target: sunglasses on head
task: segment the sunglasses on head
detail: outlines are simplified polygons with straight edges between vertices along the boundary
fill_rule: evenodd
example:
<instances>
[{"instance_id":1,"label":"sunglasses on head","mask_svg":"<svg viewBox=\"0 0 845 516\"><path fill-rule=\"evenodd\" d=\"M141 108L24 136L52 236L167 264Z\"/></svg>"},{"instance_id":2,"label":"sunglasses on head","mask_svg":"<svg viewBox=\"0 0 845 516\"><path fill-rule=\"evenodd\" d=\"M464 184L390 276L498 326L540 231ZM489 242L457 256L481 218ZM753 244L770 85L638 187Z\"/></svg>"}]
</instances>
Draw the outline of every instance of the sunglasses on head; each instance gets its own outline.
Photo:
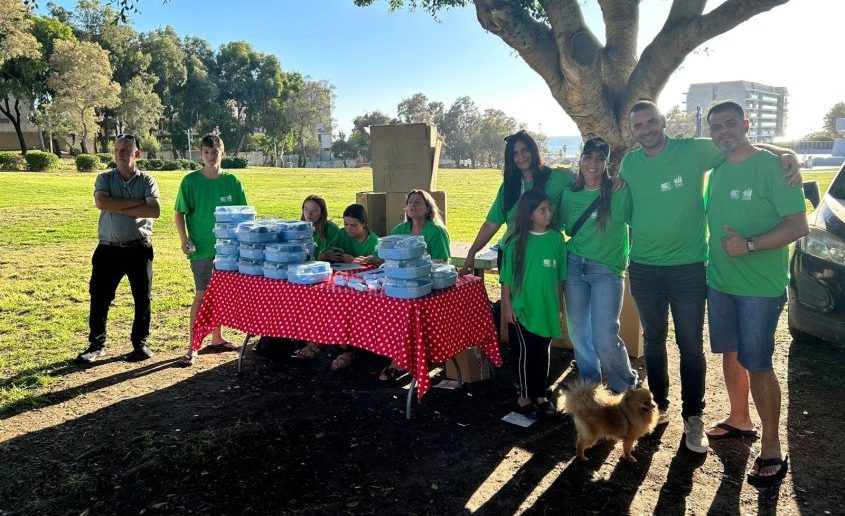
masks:
<instances>
[{"instance_id":1,"label":"sunglasses on head","mask_svg":"<svg viewBox=\"0 0 845 516\"><path fill-rule=\"evenodd\" d=\"M129 140L133 141L136 148L140 150L140 143L138 139L138 138L131 134L121 134L117 136L116 140L124 139L125 140Z\"/></svg>"}]
</instances>

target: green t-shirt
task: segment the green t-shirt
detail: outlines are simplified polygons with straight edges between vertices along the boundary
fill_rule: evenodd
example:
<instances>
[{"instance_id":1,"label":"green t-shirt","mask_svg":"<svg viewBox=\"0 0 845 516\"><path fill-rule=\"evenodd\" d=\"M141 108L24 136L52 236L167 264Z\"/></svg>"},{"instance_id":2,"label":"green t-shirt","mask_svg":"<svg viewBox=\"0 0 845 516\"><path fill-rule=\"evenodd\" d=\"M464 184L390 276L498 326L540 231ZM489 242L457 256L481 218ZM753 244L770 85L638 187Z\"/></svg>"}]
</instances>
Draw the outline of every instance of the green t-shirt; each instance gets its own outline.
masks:
<instances>
[{"instance_id":1,"label":"green t-shirt","mask_svg":"<svg viewBox=\"0 0 845 516\"><path fill-rule=\"evenodd\" d=\"M325 229L326 235L325 239L318 235L315 230L314 237L315 246L314 255L314 259L317 259L320 255L331 247L335 246L337 237L340 231L339 227L333 222L328 220Z\"/></svg>"},{"instance_id":2,"label":"green t-shirt","mask_svg":"<svg viewBox=\"0 0 845 516\"><path fill-rule=\"evenodd\" d=\"M502 239L503 242L512 230L511 225L516 215L518 202L513 205L506 213L505 210L504 186L504 181L500 186L493 204L490 209L485 220L499 225L506 224L506 232ZM550 206L554 210L560 203L560 199L563 192L566 189L575 181L572 176L568 171L557 169L551 169L550 175L545 187L544 193L550 198ZM553 213L552 227L560 229L562 225L556 209ZM523 183L523 192L533 188L533 183Z\"/></svg>"},{"instance_id":3,"label":"green t-shirt","mask_svg":"<svg viewBox=\"0 0 845 516\"><path fill-rule=\"evenodd\" d=\"M567 278L567 250L562 234L555 230L549 230L540 234L530 233L526 242L523 279L520 291L515 293L514 268L514 253L516 249L516 241L508 242L504 250L503 262L500 271L500 281L511 288L511 305L520 323L531 332L544 337L561 337L560 314L561 310L559 286Z\"/></svg>"},{"instance_id":4,"label":"green t-shirt","mask_svg":"<svg viewBox=\"0 0 845 516\"><path fill-rule=\"evenodd\" d=\"M433 260L449 261L451 257L449 235L445 227L438 225L429 219L423 227L421 234L425 241L428 253ZM395 226L390 234L394 235L410 235L412 231L412 222L406 221Z\"/></svg>"},{"instance_id":5,"label":"green t-shirt","mask_svg":"<svg viewBox=\"0 0 845 516\"><path fill-rule=\"evenodd\" d=\"M788 245L777 249L755 251L738 257L728 257L721 245L721 238L728 236L723 226L728 226L739 234L746 237L764 234L779 224L785 216L805 212L805 203L802 189L799 184L790 188L784 178L780 159L767 151L760 151L740 163L725 162L711 172L706 198L708 230L709 228L710 262L707 270L708 286L731 295L766 297L777 297L783 294L788 281Z\"/></svg>"},{"instance_id":6,"label":"green t-shirt","mask_svg":"<svg viewBox=\"0 0 845 516\"><path fill-rule=\"evenodd\" d=\"M627 222L631 213L631 202L629 188L612 193L609 216L605 223L604 231L601 231L596 222L598 213L596 208L583 224L574 237L567 242L568 251L577 255L603 264L621 276L627 266L629 246ZM600 190L590 191L583 189L575 193L571 188L564 190L561 200L560 211L565 230L572 228L585 211L600 194Z\"/></svg>"},{"instance_id":7,"label":"green t-shirt","mask_svg":"<svg viewBox=\"0 0 845 516\"><path fill-rule=\"evenodd\" d=\"M647 157L642 149L627 153L622 160L620 175L627 183L632 195L631 241L630 260L641 264L665 266L705 262L707 253L703 197L703 184L705 173L723 161L723 153L708 139L678 139L668 138L664 150L657 156Z\"/></svg>"},{"instance_id":8,"label":"green t-shirt","mask_svg":"<svg viewBox=\"0 0 845 516\"><path fill-rule=\"evenodd\" d=\"M244 190L237 176L222 170L217 179L207 179L200 169L189 173L182 179L176 200L174 210L185 215L188 237L197 249L190 257L191 261L215 257L215 238L213 232L215 221L214 211L217 206L243 205L247 203Z\"/></svg>"},{"instance_id":9,"label":"green t-shirt","mask_svg":"<svg viewBox=\"0 0 845 516\"><path fill-rule=\"evenodd\" d=\"M343 249L344 253L354 257L365 256L375 256L378 239L377 235L370 230L367 237L363 242L359 242L350 236L345 229L339 229L335 245Z\"/></svg>"}]
</instances>

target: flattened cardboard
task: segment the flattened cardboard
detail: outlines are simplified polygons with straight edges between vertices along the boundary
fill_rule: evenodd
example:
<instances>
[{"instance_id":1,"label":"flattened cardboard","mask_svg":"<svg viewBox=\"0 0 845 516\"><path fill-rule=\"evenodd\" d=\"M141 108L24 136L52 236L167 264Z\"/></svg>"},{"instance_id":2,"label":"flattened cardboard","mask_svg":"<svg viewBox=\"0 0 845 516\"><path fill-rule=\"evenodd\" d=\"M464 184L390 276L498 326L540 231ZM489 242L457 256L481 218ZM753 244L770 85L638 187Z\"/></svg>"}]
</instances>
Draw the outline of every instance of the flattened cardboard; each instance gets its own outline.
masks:
<instances>
[{"instance_id":1,"label":"flattened cardboard","mask_svg":"<svg viewBox=\"0 0 845 516\"><path fill-rule=\"evenodd\" d=\"M384 236L387 234L386 211L387 194L383 192L358 192L356 195L356 203L362 205L366 208L368 216L368 223L370 230L379 236Z\"/></svg>"}]
</instances>

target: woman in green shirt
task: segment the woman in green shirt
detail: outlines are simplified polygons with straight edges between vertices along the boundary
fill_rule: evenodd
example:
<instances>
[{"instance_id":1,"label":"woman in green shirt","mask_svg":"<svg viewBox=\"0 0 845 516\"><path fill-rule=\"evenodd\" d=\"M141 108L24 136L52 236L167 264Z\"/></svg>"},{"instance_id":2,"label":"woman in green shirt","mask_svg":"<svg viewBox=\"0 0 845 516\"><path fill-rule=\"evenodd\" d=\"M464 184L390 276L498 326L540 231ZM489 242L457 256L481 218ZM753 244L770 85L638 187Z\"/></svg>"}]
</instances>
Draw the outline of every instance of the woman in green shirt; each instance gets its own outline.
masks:
<instances>
[{"instance_id":1,"label":"woman in green shirt","mask_svg":"<svg viewBox=\"0 0 845 516\"><path fill-rule=\"evenodd\" d=\"M312 222L314 229L314 237L315 247L313 255L315 259L328 260L330 255L328 252L334 244L339 231L338 225L328 219L327 205L325 199L319 195L313 194L306 197L302 204L302 209L301 220Z\"/></svg>"},{"instance_id":2,"label":"woman in green shirt","mask_svg":"<svg viewBox=\"0 0 845 516\"><path fill-rule=\"evenodd\" d=\"M449 245L450 240L439 210L430 194L423 190L412 190L406 196L406 221L394 227L391 234L396 235L422 235L425 241L428 253L435 262L448 263L451 255Z\"/></svg>"},{"instance_id":3,"label":"woman in green shirt","mask_svg":"<svg viewBox=\"0 0 845 516\"><path fill-rule=\"evenodd\" d=\"M593 138L585 142L579 164L579 172L575 183L563 193L559 209L562 221L570 238L568 242L568 278L564 287L569 336L573 344L580 379L597 383L601 381L603 372L612 391L618 393L635 386L638 374L632 370L625 345L619 336L619 322L624 286L623 274L628 262L628 222L631 211L631 201L627 188L614 194L614 184L607 172L609 145L601 138Z\"/></svg>"}]
</instances>

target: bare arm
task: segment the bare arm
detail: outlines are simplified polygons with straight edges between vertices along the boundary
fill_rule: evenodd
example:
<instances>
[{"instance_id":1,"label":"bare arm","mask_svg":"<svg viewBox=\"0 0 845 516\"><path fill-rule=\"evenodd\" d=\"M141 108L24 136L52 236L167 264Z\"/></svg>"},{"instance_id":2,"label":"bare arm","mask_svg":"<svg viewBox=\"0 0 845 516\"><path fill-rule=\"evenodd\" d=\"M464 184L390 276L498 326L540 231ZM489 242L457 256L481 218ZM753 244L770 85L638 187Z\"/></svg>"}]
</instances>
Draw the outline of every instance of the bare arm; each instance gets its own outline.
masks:
<instances>
[{"instance_id":1,"label":"bare arm","mask_svg":"<svg viewBox=\"0 0 845 516\"><path fill-rule=\"evenodd\" d=\"M784 217L782 222L764 234L758 235L750 235L755 251L775 249L785 246L808 234L808 225L805 213L796 213ZM735 257L744 255L749 252L745 236L739 234L726 225L724 230L730 235L721 239L722 246L728 256Z\"/></svg>"},{"instance_id":2,"label":"bare arm","mask_svg":"<svg viewBox=\"0 0 845 516\"><path fill-rule=\"evenodd\" d=\"M802 183L803 178L800 173L800 165L796 153L791 149L780 147L774 145L763 143L755 143L754 145L756 148L768 151L780 157L784 169L788 169L784 177L790 186L795 186Z\"/></svg>"},{"instance_id":3,"label":"bare arm","mask_svg":"<svg viewBox=\"0 0 845 516\"><path fill-rule=\"evenodd\" d=\"M158 218L160 215L160 207L158 198L154 197L147 197L141 205L120 210L119 213L127 216L139 218Z\"/></svg>"},{"instance_id":4,"label":"bare arm","mask_svg":"<svg viewBox=\"0 0 845 516\"><path fill-rule=\"evenodd\" d=\"M499 229L502 226L489 221L485 221L480 228L478 233L474 241L469 250L463 266L460 271L461 275L471 274L474 269L474 265L475 255L489 242Z\"/></svg>"},{"instance_id":5,"label":"bare arm","mask_svg":"<svg viewBox=\"0 0 845 516\"><path fill-rule=\"evenodd\" d=\"M104 211L116 213L121 213L123 210L140 206L146 204L146 201L141 199L130 199L112 198L106 191L97 191L94 195L96 207L101 210Z\"/></svg>"},{"instance_id":6,"label":"bare arm","mask_svg":"<svg viewBox=\"0 0 845 516\"><path fill-rule=\"evenodd\" d=\"M180 212L174 212L174 221L181 243L181 249L183 253L187 255L191 254L191 250L193 245L187 234L185 214Z\"/></svg>"},{"instance_id":7,"label":"bare arm","mask_svg":"<svg viewBox=\"0 0 845 516\"><path fill-rule=\"evenodd\" d=\"M501 307L501 315L508 324L516 324L517 320L511 304L511 299L510 286L506 284L501 284L501 298L502 302Z\"/></svg>"}]
</instances>

